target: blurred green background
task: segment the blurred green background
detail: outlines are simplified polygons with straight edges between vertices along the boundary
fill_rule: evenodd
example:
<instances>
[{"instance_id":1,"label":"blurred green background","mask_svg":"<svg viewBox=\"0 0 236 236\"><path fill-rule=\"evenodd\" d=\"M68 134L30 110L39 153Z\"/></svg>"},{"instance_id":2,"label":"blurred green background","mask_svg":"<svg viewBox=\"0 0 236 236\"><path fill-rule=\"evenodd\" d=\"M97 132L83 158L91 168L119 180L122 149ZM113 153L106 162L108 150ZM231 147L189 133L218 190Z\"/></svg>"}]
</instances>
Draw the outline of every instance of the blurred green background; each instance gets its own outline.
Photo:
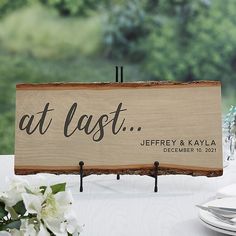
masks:
<instances>
[{"instance_id":1,"label":"blurred green background","mask_svg":"<svg viewBox=\"0 0 236 236\"><path fill-rule=\"evenodd\" d=\"M205 80L222 80L223 113L236 102L236 0L128 0L33 0L0 0L0 154L7 154L14 153L15 83L70 81L115 81L114 66L123 64L125 81L152 80L173 80L182 81Z\"/></svg>"}]
</instances>

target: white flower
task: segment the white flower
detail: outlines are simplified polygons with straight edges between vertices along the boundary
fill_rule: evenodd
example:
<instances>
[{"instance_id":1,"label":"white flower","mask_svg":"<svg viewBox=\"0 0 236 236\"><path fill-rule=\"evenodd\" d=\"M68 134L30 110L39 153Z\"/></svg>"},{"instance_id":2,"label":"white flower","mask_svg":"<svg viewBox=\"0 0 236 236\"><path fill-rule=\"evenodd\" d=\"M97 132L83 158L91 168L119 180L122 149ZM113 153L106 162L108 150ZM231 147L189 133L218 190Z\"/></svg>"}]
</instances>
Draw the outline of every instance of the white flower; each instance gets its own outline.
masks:
<instances>
[{"instance_id":1,"label":"white flower","mask_svg":"<svg viewBox=\"0 0 236 236\"><path fill-rule=\"evenodd\" d=\"M0 198L5 204L5 208L10 214L13 219L21 220L21 225L19 230L15 229L12 229L8 232L4 231L0 232L0 236L39 236L50 236L49 230L50 231L57 236L68 236L68 233L74 236L77 236L82 231L76 216L72 208L72 204L73 198L70 192L63 191L65 187L65 183L55 185L46 187L45 186L39 187L40 186L34 187L30 186L29 183L21 178L13 178L9 185L9 190L6 192L0 193ZM21 201L23 201L26 211L23 217L22 213L18 215L12 206Z\"/></svg>"},{"instance_id":2,"label":"white flower","mask_svg":"<svg viewBox=\"0 0 236 236\"><path fill-rule=\"evenodd\" d=\"M37 236L37 232L36 232L34 224L29 224L29 221L27 220L21 220L21 224L20 231L22 234L22 235L27 236Z\"/></svg>"},{"instance_id":3,"label":"white flower","mask_svg":"<svg viewBox=\"0 0 236 236\"><path fill-rule=\"evenodd\" d=\"M42 205L44 201L44 199L43 195L36 195L28 193L23 193L22 196L25 207L28 213L32 214L36 214L41 213Z\"/></svg>"},{"instance_id":4,"label":"white flower","mask_svg":"<svg viewBox=\"0 0 236 236\"><path fill-rule=\"evenodd\" d=\"M16 176L13 177L7 180L9 183L9 190L14 190L18 192L22 192L25 191L25 187L29 187L30 186L27 180L24 179L20 177Z\"/></svg>"},{"instance_id":5,"label":"white flower","mask_svg":"<svg viewBox=\"0 0 236 236\"><path fill-rule=\"evenodd\" d=\"M78 233L82 232L82 227L80 225L78 221L78 219L75 214L72 210L65 213L65 217L66 221L64 223L65 227L67 232L73 235L78 235Z\"/></svg>"},{"instance_id":6,"label":"white flower","mask_svg":"<svg viewBox=\"0 0 236 236\"><path fill-rule=\"evenodd\" d=\"M9 233L5 231L3 232L7 234L1 234L1 232L0 231L0 236L50 236L50 234L42 223L38 223L40 224L40 227L38 233L35 229L35 228L34 224L29 224L29 221L27 220L22 220L20 230L18 230L14 229L9 232L11 233Z\"/></svg>"},{"instance_id":7,"label":"white flower","mask_svg":"<svg viewBox=\"0 0 236 236\"><path fill-rule=\"evenodd\" d=\"M11 236L11 234L9 232L5 231L1 231L0 234L0 236Z\"/></svg>"},{"instance_id":8,"label":"white flower","mask_svg":"<svg viewBox=\"0 0 236 236\"><path fill-rule=\"evenodd\" d=\"M70 234L76 233L80 233L81 229L75 215L71 213L70 215L68 212L72 212L71 203L72 205L72 196L70 192L59 192L54 195L50 187L47 187L44 193L40 195L36 195L28 193L23 193L22 196L27 212L31 214L37 214L37 219L45 224L45 226L57 236L67 236L69 231Z\"/></svg>"},{"instance_id":9,"label":"white flower","mask_svg":"<svg viewBox=\"0 0 236 236\"><path fill-rule=\"evenodd\" d=\"M22 200L22 198L21 194L26 192L26 188L29 187L29 183L25 180L22 179L18 177L15 177L9 180L8 179L9 185L9 190L0 194L0 197L4 202L7 206L11 207L15 205L18 202Z\"/></svg>"}]
</instances>

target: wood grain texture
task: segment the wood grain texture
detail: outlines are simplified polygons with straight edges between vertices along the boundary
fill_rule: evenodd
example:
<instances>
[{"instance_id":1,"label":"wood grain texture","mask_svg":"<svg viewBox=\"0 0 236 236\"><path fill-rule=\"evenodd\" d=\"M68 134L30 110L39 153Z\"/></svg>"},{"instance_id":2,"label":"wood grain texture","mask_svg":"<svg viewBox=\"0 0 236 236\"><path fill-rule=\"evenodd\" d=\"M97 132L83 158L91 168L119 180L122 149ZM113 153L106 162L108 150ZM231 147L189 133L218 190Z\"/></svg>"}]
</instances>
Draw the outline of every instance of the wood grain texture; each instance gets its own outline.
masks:
<instances>
[{"instance_id":1,"label":"wood grain texture","mask_svg":"<svg viewBox=\"0 0 236 236\"><path fill-rule=\"evenodd\" d=\"M162 82L118 83L73 83L65 84L61 83L51 84L23 84L17 85L16 102L16 138L15 153L16 157L15 166L16 174L26 174L39 172L62 173L78 173L78 164L82 159L85 163L85 174L104 173L143 174L152 175L154 161L160 161L159 174L179 174L217 176L222 174L222 145L221 122L221 94L220 81L201 81L189 83ZM85 135L82 130L67 139L63 135L63 125L69 109L74 102L78 102L78 108L71 126L76 126L79 117L84 114L93 114L94 118L98 118L102 114L110 114L121 101L126 110L122 116L125 120L126 132L121 131L118 135L113 135L109 129L109 125L106 126L104 139L97 143L91 140L91 136ZM41 111L48 101L54 110L49 116L54 120L49 130L43 135L36 133L29 135L19 129L20 118L25 114L36 114ZM174 148L181 149L180 140L202 140L213 141L217 144L209 147L205 142L202 146L186 146L186 148L194 148L194 152L164 152L164 148ZM177 145L164 147L152 145L142 146L140 145L143 140L176 140ZM206 152L207 148L215 148L215 152ZM137 127L142 127L141 132L137 131ZM197 152L197 148L201 148L203 152ZM130 127L134 127L134 131L129 131Z\"/></svg>"}]
</instances>

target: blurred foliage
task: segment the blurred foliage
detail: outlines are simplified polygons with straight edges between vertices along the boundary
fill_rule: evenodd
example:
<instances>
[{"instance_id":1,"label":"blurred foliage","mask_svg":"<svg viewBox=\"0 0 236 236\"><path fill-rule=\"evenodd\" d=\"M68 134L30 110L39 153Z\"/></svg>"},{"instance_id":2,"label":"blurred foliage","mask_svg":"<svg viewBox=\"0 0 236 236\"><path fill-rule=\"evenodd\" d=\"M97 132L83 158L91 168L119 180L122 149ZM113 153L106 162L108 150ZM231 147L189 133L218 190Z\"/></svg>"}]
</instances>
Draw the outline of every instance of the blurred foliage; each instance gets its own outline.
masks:
<instances>
[{"instance_id":1,"label":"blurred foliage","mask_svg":"<svg viewBox=\"0 0 236 236\"><path fill-rule=\"evenodd\" d=\"M104 43L107 51L107 55L113 58L123 58L133 61L139 61L144 67L151 80L177 80L181 81L204 80L220 80L224 83L230 83L236 85L235 71L236 67L236 20L235 16L236 8L236 2L232 0L225 1L219 0L142 0L142 1L130 0L123 4L118 4L112 8L107 17L104 33Z\"/></svg>"},{"instance_id":2,"label":"blurred foliage","mask_svg":"<svg viewBox=\"0 0 236 236\"><path fill-rule=\"evenodd\" d=\"M2 17L21 7L34 2L38 0L0 0L0 17Z\"/></svg>"},{"instance_id":3,"label":"blurred foliage","mask_svg":"<svg viewBox=\"0 0 236 236\"><path fill-rule=\"evenodd\" d=\"M113 58L118 58L129 57L129 59L137 61L142 59L145 52L144 51L142 46L143 40L150 31L149 17L145 10L146 6L146 2L139 0L134 0L132 1L127 1L123 4L120 5L118 4L111 8L108 15L107 14L106 23L104 29L104 40L106 51L106 56Z\"/></svg>"},{"instance_id":4,"label":"blurred foliage","mask_svg":"<svg viewBox=\"0 0 236 236\"><path fill-rule=\"evenodd\" d=\"M236 23L234 15L236 10L236 2L231 0L227 1L213 0L215 1L209 1L203 6L200 0L198 6L195 1L182 1L186 3L180 6L180 11L171 12L163 23L161 27L157 27L149 36L146 42L148 54L145 61L147 70L151 73L154 78L160 79L188 81L199 80L220 80L224 83L230 83L236 85L235 77L236 39ZM184 14L185 10L188 13Z\"/></svg>"},{"instance_id":5,"label":"blurred foliage","mask_svg":"<svg viewBox=\"0 0 236 236\"><path fill-rule=\"evenodd\" d=\"M14 111L13 108L11 112L2 113L2 114L0 117L0 135L1 139L0 144L0 154L13 154L14 152Z\"/></svg>"},{"instance_id":6,"label":"blurred foliage","mask_svg":"<svg viewBox=\"0 0 236 236\"><path fill-rule=\"evenodd\" d=\"M62 58L74 56L80 54L89 55L94 54L99 50L102 41L101 16L97 13L89 17L73 18L64 18L59 16L55 10L38 4L34 4L29 7L23 8L9 15L0 21L0 37L1 47L13 53L21 53L30 55L34 57L43 58Z\"/></svg>"},{"instance_id":7,"label":"blurred foliage","mask_svg":"<svg viewBox=\"0 0 236 236\"><path fill-rule=\"evenodd\" d=\"M97 6L99 1L95 0L40 0L42 3L52 7L56 8L60 14L60 15L64 16L68 16L85 15L90 11L96 9Z\"/></svg>"},{"instance_id":8,"label":"blurred foliage","mask_svg":"<svg viewBox=\"0 0 236 236\"><path fill-rule=\"evenodd\" d=\"M61 16L84 16L88 14L90 12L96 10L99 6L104 5L102 6L110 4L108 0L99 0L101 1L93 0L0 0L0 16L4 16L7 14L12 12L12 11L17 9L28 4L37 3L39 2L49 7L55 8Z\"/></svg>"}]
</instances>

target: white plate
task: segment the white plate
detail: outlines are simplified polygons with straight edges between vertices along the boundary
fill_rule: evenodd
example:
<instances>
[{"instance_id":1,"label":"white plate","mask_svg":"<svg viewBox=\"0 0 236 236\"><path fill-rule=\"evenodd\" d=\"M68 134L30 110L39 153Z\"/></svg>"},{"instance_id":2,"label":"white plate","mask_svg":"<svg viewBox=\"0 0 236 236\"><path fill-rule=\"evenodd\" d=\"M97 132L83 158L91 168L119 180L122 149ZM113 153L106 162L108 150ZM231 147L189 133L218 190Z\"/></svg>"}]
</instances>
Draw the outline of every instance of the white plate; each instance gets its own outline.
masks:
<instances>
[{"instance_id":1,"label":"white plate","mask_svg":"<svg viewBox=\"0 0 236 236\"><path fill-rule=\"evenodd\" d=\"M214 226L207 223L200 219L200 222L205 226L208 228L217 232L223 233L223 234L236 236L236 232L234 231L225 230Z\"/></svg>"},{"instance_id":2,"label":"white plate","mask_svg":"<svg viewBox=\"0 0 236 236\"><path fill-rule=\"evenodd\" d=\"M210 229L210 227L214 227L211 229L218 231L220 230L227 231L227 234L232 233L229 235L236 235L236 225L232 225L224 223L217 219L210 213L206 211L199 209L199 216L202 222L203 221ZM236 197L232 197L234 198L226 198L218 199L205 203L204 206L210 206L223 207L227 207L236 208Z\"/></svg>"}]
</instances>

